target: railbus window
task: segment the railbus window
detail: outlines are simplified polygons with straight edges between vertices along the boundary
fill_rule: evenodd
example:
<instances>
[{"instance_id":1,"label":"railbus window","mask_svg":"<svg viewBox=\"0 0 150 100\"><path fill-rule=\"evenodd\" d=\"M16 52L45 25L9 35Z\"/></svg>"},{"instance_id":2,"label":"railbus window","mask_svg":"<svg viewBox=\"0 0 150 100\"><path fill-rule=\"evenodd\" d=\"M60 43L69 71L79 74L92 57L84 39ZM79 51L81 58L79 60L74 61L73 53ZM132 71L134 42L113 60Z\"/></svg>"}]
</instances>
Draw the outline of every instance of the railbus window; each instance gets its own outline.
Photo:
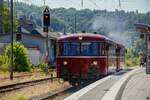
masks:
<instances>
[{"instance_id":1,"label":"railbus window","mask_svg":"<svg viewBox=\"0 0 150 100\"><path fill-rule=\"evenodd\" d=\"M114 44L113 49L113 56L116 56L116 46Z\"/></svg>"},{"instance_id":2,"label":"railbus window","mask_svg":"<svg viewBox=\"0 0 150 100\"><path fill-rule=\"evenodd\" d=\"M100 42L99 45L99 54L100 56L104 56L105 54L105 43L104 42Z\"/></svg>"},{"instance_id":3,"label":"railbus window","mask_svg":"<svg viewBox=\"0 0 150 100\"><path fill-rule=\"evenodd\" d=\"M109 45L109 49L108 54L110 57L112 53L112 45Z\"/></svg>"},{"instance_id":4,"label":"railbus window","mask_svg":"<svg viewBox=\"0 0 150 100\"><path fill-rule=\"evenodd\" d=\"M96 42L82 42L81 45L81 55L86 56L98 56L98 43Z\"/></svg>"},{"instance_id":5,"label":"railbus window","mask_svg":"<svg viewBox=\"0 0 150 100\"><path fill-rule=\"evenodd\" d=\"M73 56L81 54L80 53L80 43L78 42L64 42L63 49L63 55L66 56Z\"/></svg>"},{"instance_id":6,"label":"railbus window","mask_svg":"<svg viewBox=\"0 0 150 100\"><path fill-rule=\"evenodd\" d=\"M63 42L63 46L61 47L62 46L59 47L61 52L62 52L61 55L66 56L99 56L98 47L98 42Z\"/></svg>"}]
</instances>

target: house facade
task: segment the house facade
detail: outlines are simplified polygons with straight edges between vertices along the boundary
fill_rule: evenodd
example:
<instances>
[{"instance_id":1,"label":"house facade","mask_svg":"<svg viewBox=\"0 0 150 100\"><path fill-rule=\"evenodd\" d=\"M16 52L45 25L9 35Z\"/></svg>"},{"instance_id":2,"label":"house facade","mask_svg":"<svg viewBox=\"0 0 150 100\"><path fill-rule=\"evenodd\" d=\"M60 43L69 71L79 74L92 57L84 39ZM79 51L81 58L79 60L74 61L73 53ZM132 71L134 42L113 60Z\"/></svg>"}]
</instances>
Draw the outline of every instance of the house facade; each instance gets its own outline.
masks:
<instances>
[{"instance_id":1,"label":"house facade","mask_svg":"<svg viewBox=\"0 0 150 100\"><path fill-rule=\"evenodd\" d=\"M48 41L48 48L49 55L47 58L47 48L46 37L39 36L34 34L33 36L33 34L23 33L14 33L14 41L17 41L17 37L18 34L21 34L21 40L20 40L17 42L21 42L28 50L28 53L31 61L33 65L39 65L37 64L48 62L50 64L54 64L55 60L56 52L55 48L56 44L55 43L56 39L54 38L49 38ZM11 35L9 34L2 34L4 35L0 35L0 43L7 45L5 44L7 44L11 42ZM5 46L4 45L2 46L1 47Z\"/></svg>"},{"instance_id":2,"label":"house facade","mask_svg":"<svg viewBox=\"0 0 150 100\"><path fill-rule=\"evenodd\" d=\"M37 27L32 27L32 23L25 23L27 24L22 24L22 25L19 29L19 31L14 33L14 41L17 41L22 43L28 50L28 54L31 61L33 65L37 65L41 63L47 63L51 65L53 65L55 63L56 51L56 41L58 36L59 38L59 33L49 32L48 35L48 39L47 37L47 33L44 33L42 29L43 28ZM9 34L0 34L0 43L5 44L7 44L11 42L11 35ZM48 40L48 50L47 47L47 38Z\"/></svg>"}]
</instances>

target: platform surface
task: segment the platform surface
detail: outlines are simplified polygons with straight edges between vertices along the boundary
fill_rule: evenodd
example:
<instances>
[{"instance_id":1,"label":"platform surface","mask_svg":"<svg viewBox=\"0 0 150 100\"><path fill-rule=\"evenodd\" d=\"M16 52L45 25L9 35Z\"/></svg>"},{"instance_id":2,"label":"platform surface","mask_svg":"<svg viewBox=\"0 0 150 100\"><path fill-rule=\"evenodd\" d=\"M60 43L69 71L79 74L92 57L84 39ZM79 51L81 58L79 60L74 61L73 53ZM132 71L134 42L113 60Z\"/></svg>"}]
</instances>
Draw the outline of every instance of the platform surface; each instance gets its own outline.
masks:
<instances>
[{"instance_id":1,"label":"platform surface","mask_svg":"<svg viewBox=\"0 0 150 100\"><path fill-rule=\"evenodd\" d=\"M101 100L101 99L105 94L108 90L109 92L109 90L120 78L124 76L127 71L121 71L121 72L111 75L111 77L99 84L95 87L89 90L88 89L81 89L83 90L87 90L89 91L81 91L82 93L79 93L78 91L77 95L72 95L72 98L69 97L64 100ZM83 92L85 93L83 95L79 95L81 94L84 93ZM97 82L94 83L90 85L93 85ZM89 87L84 87L87 88Z\"/></svg>"},{"instance_id":2,"label":"platform surface","mask_svg":"<svg viewBox=\"0 0 150 100\"><path fill-rule=\"evenodd\" d=\"M127 82L124 88L123 87L123 92L121 96L121 99L119 100L150 100L150 74L146 74L146 69L144 68L139 68L139 70L132 74L132 75ZM75 99L72 100L101 100L105 94L109 91L111 91L110 89L115 83L119 81L119 79L124 78L124 74L120 73L122 74L112 75L112 77L106 80L100 84L93 88L89 91L86 92L86 93L79 97Z\"/></svg>"},{"instance_id":3,"label":"platform surface","mask_svg":"<svg viewBox=\"0 0 150 100\"><path fill-rule=\"evenodd\" d=\"M145 68L142 68L138 73L134 74L128 82L126 86L122 95L122 99L120 100L150 100L150 74L146 74Z\"/></svg>"},{"instance_id":4,"label":"platform surface","mask_svg":"<svg viewBox=\"0 0 150 100\"><path fill-rule=\"evenodd\" d=\"M77 100L100 100L104 95L108 90L109 92L109 87L110 89L112 85L116 83L115 82L119 80L120 78L120 76L113 76L113 77L104 82L91 90L92 91L89 91Z\"/></svg>"}]
</instances>

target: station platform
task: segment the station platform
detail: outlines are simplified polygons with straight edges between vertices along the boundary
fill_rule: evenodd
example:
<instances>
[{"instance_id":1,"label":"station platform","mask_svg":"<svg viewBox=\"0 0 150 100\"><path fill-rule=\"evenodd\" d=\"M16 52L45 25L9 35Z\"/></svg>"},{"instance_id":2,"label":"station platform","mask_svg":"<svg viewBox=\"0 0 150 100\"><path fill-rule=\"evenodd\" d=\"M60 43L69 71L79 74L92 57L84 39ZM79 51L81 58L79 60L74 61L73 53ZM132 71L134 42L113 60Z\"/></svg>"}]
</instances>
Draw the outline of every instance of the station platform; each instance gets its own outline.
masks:
<instances>
[{"instance_id":1,"label":"station platform","mask_svg":"<svg viewBox=\"0 0 150 100\"><path fill-rule=\"evenodd\" d=\"M130 70L124 70L117 73L112 74L114 75L110 75L93 83L80 90L77 92L66 98L63 100L101 100L102 98L109 90L117 81L125 75L125 73L129 71Z\"/></svg>"},{"instance_id":2,"label":"station platform","mask_svg":"<svg viewBox=\"0 0 150 100\"><path fill-rule=\"evenodd\" d=\"M126 74L120 73L114 74L107 77L103 79L101 79L80 90L79 91L64 99L65 100L150 100L150 74L146 74L145 68L137 68L133 70L125 73Z\"/></svg>"},{"instance_id":3,"label":"station platform","mask_svg":"<svg viewBox=\"0 0 150 100\"><path fill-rule=\"evenodd\" d=\"M130 79L126 85L126 87L124 89L121 100L150 100L150 74L146 74L145 68L141 68L141 70L137 73L133 74L133 75Z\"/></svg>"}]
</instances>

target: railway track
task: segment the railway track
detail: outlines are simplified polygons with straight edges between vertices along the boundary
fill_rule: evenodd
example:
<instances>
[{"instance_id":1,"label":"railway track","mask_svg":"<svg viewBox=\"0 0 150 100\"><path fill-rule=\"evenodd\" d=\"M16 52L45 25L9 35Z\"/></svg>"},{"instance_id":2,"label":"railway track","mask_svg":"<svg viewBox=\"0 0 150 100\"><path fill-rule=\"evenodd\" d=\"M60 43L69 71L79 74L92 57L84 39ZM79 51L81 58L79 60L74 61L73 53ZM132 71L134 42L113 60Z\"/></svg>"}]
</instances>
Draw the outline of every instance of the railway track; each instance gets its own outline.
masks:
<instances>
[{"instance_id":1,"label":"railway track","mask_svg":"<svg viewBox=\"0 0 150 100\"><path fill-rule=\"evenodd\" d=\"M32 99L34 98L30 99L31 100L62 100L67 97L76 92L77 91L78 91L84 87L90 84L91 83L93 83L93 81L91 82L89 82L85 84L79 85L81 86L74 87L70 87L65 89L61 91L58 91L54 93L49 93L44 96L41 96L37 98ZM108 86L106 87L110 88L112 86L110 85L114 85L112 84L121 78L122 77L117 75L123 75L127 72L126 71L130 71L128 70L125 71L120 72L116 73L111 73L109 74L112 75L114 74L113 81L111 80L113 79L109 80L113 82L109 82L107 80L107 84ZM103 88L104 92L107 92L108 90L104 88L104 90ZM105 84L104 82L103 86Z\"/></svg>"},{"instance_id":2,"label":"railway track","mask_svg":"<svg viewBox=\"0 0 150 100\"><path fill-rule=\"evenodd\" d=\"M63 89L53 92L48 93L40 96L30 98L29 100L50 100L48 99L52 100L57 97L59 96L63 96L68 92L66 91L72 90L76 87L69 86L64 87Z\"/></svg>"},{"instance_id":3,"label":"railway track","mask_svg":"<svg viewBox=\"0 0 150 100\"><path fill-rule=\"evenodd\" d=\"M52 80L57 78L55 77L51 77L49 78L39 79L37 80L29 81L18 83L8 85L4 86L0 86L0 93L4 93L12 91L26 87L32 86L37 84L41 84L42 82L49 81L54 81Z\"/></svg>"},{"instance_id":4,"label":"railway track","mask_svg":"<svg viewBox=\"0 0 150 100\"><path fill-rule=\"evenodd\" d=\"M34 74L22 74L24 75L19 75L13 77L15 78L19 78L32 76ZM5 80L10 78L8 77L3 77L5 78L0 78L0 80Z\"/></svg>"},{"instance_id":5,"label":"railway track","mask_svg":"<svg viewBox=\"0 0 150 100\"><path fill-rule=\"evenodd\" d=\"M63 89L53 92L48 93L40 96L30 98L29 100L62 100L66 97L72 94L86 86L90 84L91 83L93 82L88 82L88 83L80 85L75 87L70 85L71 86L64 87Z\"/></svg>"}]
</instances>

